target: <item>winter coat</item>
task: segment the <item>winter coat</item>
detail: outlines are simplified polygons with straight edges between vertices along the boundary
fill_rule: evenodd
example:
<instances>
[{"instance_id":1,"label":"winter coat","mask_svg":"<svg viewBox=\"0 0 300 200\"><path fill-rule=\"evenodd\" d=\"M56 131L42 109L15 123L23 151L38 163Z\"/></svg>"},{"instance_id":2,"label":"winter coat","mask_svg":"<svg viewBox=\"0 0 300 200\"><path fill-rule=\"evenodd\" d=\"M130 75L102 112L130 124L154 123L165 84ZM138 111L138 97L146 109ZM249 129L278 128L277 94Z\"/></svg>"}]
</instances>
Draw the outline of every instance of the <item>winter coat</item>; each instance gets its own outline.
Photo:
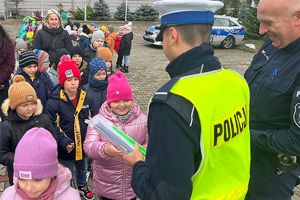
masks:
<instances>
[{"instance_id":1,"label":"winter coat","mask_svg":"<svg viewBox=\"0 0 300 200\"><path fill-rule=\"evenodd\" d=\"M38 99L37 109L33 116L26 120L23 119L18 116L15 110L9 110L9 99L4 101L2 108L2 112L8 116L6 121L2 122L0 126L1 141L0 150L1 148L0 155L0 163L8 167L8 172L10 180L10 183L12 183L12 175L13 169L14 153L17 145L25 133L25 132L34 127L42 127L48 130L54 137L58 143L58 146L61 148L66 149L67 145L73 142L67 138L61 133L57 127L52 125L50 120L48 116L44 114L41 114L43 109L41 102Z\"/></svg>"},{"instance_id":2,"label":"winter coat","mask_svg":"<svg viewBox=\"0 0 300 200\"><path fill-rule=\"evenodd\" d=\"M53 92L50 99L48 101L46 107L46 111L53 125L58 127L65 133L67 137L71 139L76 146L74 137L75 109L76 109L68 98L65 99L60 96L61 87L57 86ZM83 145L86 134L87 126L87 121L90 115L90 106L89 108L90 102L87 94L84 100L83 106L79 113L79 122L81 134L81 140ZM74 147L73 151L69 153L63 149L59 147L58 150L58 157L63 160L75 160L75 151L76 147ZM80 93L85 91L79 89ZM79 102L79 97L78 100Z\"/></svg>"},{"instance_id":3,"label":"winter coat","mask_svg":"<svg viewBox=\"0 0 300 200\"><path fill-rule=\"evenodd\" d=\"M128 200L136 197L135 193L131 187L131 178L132 168L125 164L125 162L120 158L107 156L104 152L104 145L108 142L106 138L99 134L96 130L89 126L84 144L84 148L85 152L93 161L93 187L97 194L111 199L122 200ZM140 108L137 104L134 104L133 113L124 124L114 115L106 102L101 106L99 114L104 117L116 125L118 128L131 137L140 144L147 145L148 140L147 127L147 118L142 112Z\"/></svg>"},{"instance_id":4,"label":"winter coat","mask_svg":"<svg viewBox=\"0 0 300 200\"><path fill-rule=\"evenodd\" d=\"M98 88L92 87L89 83L84 86L84 90L87 92L87 96L88 94L90 100L91 116L92 117L99 113L99 110L101 106L106 100L107 88L107 84L102 86L104 87L102 88Z\"/></svg>"},{"instance_id":5,"label":"winter coat","mask_svg":"<svg viewBox=\"0 0 300 200\"><path fill-rule=\"evenodd\" d=\"M81 34L80 32L79 41L79 45L82 50L84 50L91 44L90 39L87 34L86 34L82 32Z\"/></svg>"},{"instance_id":6,"label":"winter coat","mask_svg":"<svg viewBox=\"0 0 300 200\"><path fill-rule=\"evenodd\" d=\"M115 42L114 49L118 54L119 52L119 51L121 43L122 36L118 35L117 34Z\"/></svg>"},{"instance_id":7,"label":"winter coat","mask_svg":"<svg viewBox=\"0 0 300 200\"><path fill-rule=\"evenodd\" d=\"M52 66L48 68L47 71L47 72L52 83L55 88L58 84L59 83L58 78L58 71L53 68L55 67L53 65L55 65L56 64L53 64Z\"/></svg>"},{"instance_id":8,"label":"winter coat","mask_svg":"<svg viewBox=\"0 0 300 200\"><path fill-rule=\"evenodd\" d=\"M20 68L19 74L23 75L26 81L26 82L30 83L30 84L35 90L38 98L40 99L43 106L44 107L45 107L48 99L49 99L53 89L53 85L51 80L47 72L42 72L38 71L36 72L34 80L32 82L32 79Z\"/></svg>"},{"instance_id":9,"label":"winter coat","mask_svg":"<svg viewBox=\"0 0 300 200\"><path fill-rule=\"evenodd\" d=\"M105 38L105 43L106 41L107 46L111 52L113 56L114 54L114 49L116 37L117 37L115 33L113 32L111 33Z\"/></svg>"},{"instance_id":10,"label":"winter coat","mask_svg":"<svg viewBox=\"0 0 300 200\"><path fill-rule=\"evenodd\" d=\"M133 34L134 33L130 32L122 36L120 47L119 51L121 52L119 53L123 53L121 54L126 56L130 55L131 47L132 46Z\"/></svg>"},{"instance_id":11,"label":"winter coat","mask_svg":"<svg viewBox=\"0 0 300 200\"><path fill-rule=\"evenodd\" d=\"M11 74L12 73L13 73L15 66L15 47L12 41L8 41L6 46L5 47L3 42L2 44L0 39L0 85L7 84L8 86L8 81L10 80Z\"/></svg>"},{"instance_id":12,"label":"winter coat","mask_svg":"<svg viewBox=\"0 0 300 200\"><path fill-rule=\"evenodd\" d=\"M79 69L81 73L81 85L84 85L88 83L89 69L89 67L86 61L83 60L81 65L80 65Z\"/></svg>"},{"instance_id":13,"label":"winter coat","mask_svg":"<svg viewBox=\"0 0 300 200\"><path fill-rule=\"evenodd\" d=\"M54 200L64 200L68 199L73 200L80 200L80 197L79 192L70 186L70 182L72 177L71 172L66 168L61 165L59 165L57 178L58 182L57 188L54 194ZM0 198L0 200L22 200L22 199L16 192L15 186L10 186L3 192ZM16 177L14 183L17 183L18 179Z\"/></svg>"},{"instance_id":14,"label":"winter coat","mask_svg":"<svg viewBox=\"0 0 300 200\"><path fill-rule=\"evenodd\" d=\"M33 45L34 49L38 49L46 51L49 55L49 59L51 64L55 62L55 54L56 50L61 49L65 49L69 52L73 46L69 35L67 31L62 28L62 26L56 29L50 29L46 26L44 25L41 30L38 31L34 39Z\"/></svg>"},{"instance_id":15,"label":"winter coat","mask_svg":"<svg viewBox=\"0 0 300 200\"><path fill-rule=\"evenodd\" d=\"M83 58L88 64L95 56L96 58L97 53L97 49L94 49L92 43L84 50L84 58Z\"/></svg>"}]
</instances>

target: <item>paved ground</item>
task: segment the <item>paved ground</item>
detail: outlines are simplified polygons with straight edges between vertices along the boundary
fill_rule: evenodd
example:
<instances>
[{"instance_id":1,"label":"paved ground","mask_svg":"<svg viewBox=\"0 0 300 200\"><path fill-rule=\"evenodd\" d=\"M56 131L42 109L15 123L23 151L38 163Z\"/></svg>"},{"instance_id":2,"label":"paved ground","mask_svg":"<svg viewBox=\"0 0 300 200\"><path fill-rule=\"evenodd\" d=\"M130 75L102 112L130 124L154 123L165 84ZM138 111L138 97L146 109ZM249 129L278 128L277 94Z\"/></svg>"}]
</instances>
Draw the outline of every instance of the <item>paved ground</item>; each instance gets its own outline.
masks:
<instances>
[{"instance_id":1,"label":"paved ground","mask_svg":"<svg viewBox=\"0 0 300 200\"><path fill-rule=\"evenodd\" d=\"M168 63L168 61L165 57L162 49L145 44L142 39L143 32L147 26L153 24L153 22L133 22L134 39L130 59L129 72L128 77L133 89L135 101L140 105L145 113L147 112L148 101L156 90L164 83L170 79L165 71L165 67ZM223 66L234 70L242 74L249 65L255 52L245 51L243 47L237 47L239 48L229 50L217 49L215 50L216 56L218 56ZM1 22L8 31L10 31L13 36L15 36L18 29L16 27L20 26L20 22ZM97 23L99 25L104 25L114 26L117 30L118 26L125 24L122 22L103 22L103 24ZM300 200L300 197L295 197L294 200Z\"/></svg>"}]
</instances>

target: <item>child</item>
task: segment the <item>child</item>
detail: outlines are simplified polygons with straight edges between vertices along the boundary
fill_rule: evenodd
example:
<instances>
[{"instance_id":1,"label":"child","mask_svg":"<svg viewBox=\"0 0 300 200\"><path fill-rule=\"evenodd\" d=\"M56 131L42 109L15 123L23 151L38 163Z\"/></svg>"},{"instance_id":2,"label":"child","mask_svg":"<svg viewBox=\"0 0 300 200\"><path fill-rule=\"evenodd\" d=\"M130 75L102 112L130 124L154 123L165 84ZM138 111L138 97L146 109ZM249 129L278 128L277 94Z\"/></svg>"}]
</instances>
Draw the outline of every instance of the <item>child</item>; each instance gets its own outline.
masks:
<instances>
[{"instance_id":1,"label":"child","mask_svg":"<svg viewBox=\"0 0 300 200\"><path fill-rule=\"evenodd\" d=\"M20 75L16 75L13 79L13 81L9 88L8 93L8 99L6 99L2 105L2 109L3 113L7 116L7 120L2 123L0 131L1 133L1 148L0 163L7 166L10 184L13 185L13 165L15 149L21 138L22 138L26 131L33 127L42 127L50 131L58 141L60 147L67 152L71 149L67 149L68 145L71 145L72 141L67 138L60 132L58 128L52 126L51 122L47 115L41 114L43 109L40 100L37 99L36 93L34 89L29 83L25 81L24 77Z\"/></svg>"},{"instance_id":2,"label":"child","mask_svg":"<svg viewBox=\"0 0 300 200\"><path fill-rule=\"evenodd\" d=\"M113 56L109 49L106 47L101 47L99 48L98 48L97 52L97 56L101 58L101 59L105 61L107 69L107 76L109 76L115 72L112 70L112 66Z\"/></svg>"},{"instance_id":3,"label":"child","mask_svg":"<svg viewBox=\"0 0 300 200\"><path fill-rule=\"evenodd\" d=\"M123 56L120 50L119 51L120 47L121 41L123 34L123 26L120 26L116 37L114 48L115 51L118 55L116 65L116 69L117 69L121 68L123 60Z\"/></svg>"},{"instance_id":4,"label":"child","mask_svg":"<svg viewBox=\"0 0 300 200\"><path fill-rule=\"evenodd\" d=\"M89 35L91 34L91 31L85 23L82 27L82 30L80 34L79 35L79 46L80 46L82 50L84 50L89 46L91 42L90 43L90 39Z\"/></svg>"},{"instance_id":5,"label":"child","mask_svg":"<svg viewBox=\"0 0 300 200\"><path fill-rule=\"evenodd\" d=\"M86 61L83 60L84 55L84 51L78 46L74 46L70 51L70 55L71 59L75 61L81 73L81 85L84 85L88 83L89 69L89 67Z\"/></svg>"},{"instance_id":6,"label":"child","mask_svg":"<svg viewBox=\"0 0 300 200\"><path fill-rule=\"evenodd\" d=\"M14 179L15 185L8 188L4 191L0 198L2 200L21 200L19 199L34 200L42 199L61 200L69 199L76 200L81 200L77 190L70 187L71 174L69 170L58 163L57 156L57 144L51 133L43 128L32 128L25 133L16 148L14 159Z\"/></svg>"},{"instance_id":7,"label":"child","mask_svg":"<svg viewBox=\"0 0 300 200\"><path fill-rule=\"evenodd\" d=\"M42 50L35 49L32 51L36 54L38 61L38 71L43 72L43 71L47 71L49 67L50 63L49 58L49 54L46 52Z\"/></svg>"},{"instance_id":8,"label":"child","mask_svg":"<svg viewBox=\"0 0 300 200\"><path fill-rule=\"evenodd\" d=\"M85 199L94 199L94 195L88 188L86 184L86 179L87 165L86 156L83 151L83 142L85 138L87 127L86 119L88 121L90 114L89 99L86 95L86 92L80 89L79 85L81 79L80 72L74 60L62 60L58 66L59 87L54 90L48 102L47 101L46 111L54 125L57 126L75 143L74 150L68 153L59 148L58 151L60 162L70 169L71 173L75 165L76 171L76 180L78 189Z\"/></svg>"},{"instance_id":9,"label":"child","mask_svg":"<svg viewBox=\"0 0 300 200\"><path fill-rule=\"evenodd\" d=\"M84 88L88 95L90 99L91 115L92 117L98 114L100 108L102 104L106 101L106 97L108 81L107 79L106 64L103 60L98 57L94 57L90 63L89 62L90 71L88 79L88 84L85 85Z\"/></svg>"},{"instance_id":10,"label":"child","mask_svg":"<svg viewBox=\"0 0 300 200\"><path fill-rule=\"evenodd\" d=\"M132 168L127 166L121 158L122 153L101 135L91 126L89 126L84 144L84 149L86 153L93 161L93 187L98 195L103 199L112 199L119 200L124 199L128 200L136 198L136 195L132 189L130 184L131 182L131 178ZM107 101L102 105L98 114L112 122L113 124L140 144L146 146L148 138L147 133L147 117L142 112L139 106L133 102L133 97L130 85L124 74L121 72L117 72L108 78Z\"/></svg>"},{"instance_id":11,"label":"child","mask_svg":"<svg viewBox=\"0 0 300 200\"><path fill-rule=\"evenodd\" d=\"M39 99L41 100L43 106L45 107L48 99L53 89L53 85L49 76L46 72L42 72L38 71L38 61L37 56L32 52L34 51L25 51L20 55L19 60L19 69L20 67L18 74L21 74L25 79L28 83L30 83L35 90Z\"/></svg>"},{"instance_id":12,"label":"child","mask_svg":"<svg viewBox=\"0 0 300 200\"><path fill-rule=\"evenodd\" d=\"M123 35L121 41L120 48L119 52L120 51L124 57L124 65L121 69L122 72L127 73L130 71L128 69L129 65L129 57L131 49L133 37L132 28L132 24L130 21L128 24L124 25L123 31Z\"/></svg>"},{"instance_id":13,"label":"child","mask_svg":"<svg viewBox=\"0 0 300 200\"><path fill-rule=\"evenodd\" d=\"M12 74L16 74L18 70L19 66L19 57L21 53L27 50L28 50L28 46L26 40L25 42L22 38L18 38L15 40L15 44L16 48L15 47L16 52L15 56L16 60L14 73Z\"/></svg>"},{"instance_id":14,"label":"child","mask_svg":"<svg viewBox=\"0 0 300 200\"><path fill-rule=\"evenodd\" d=\"M58 72L57 68L60 61L63 56L69 56L69 52L65 49L58 49L55 54L54 59L54 63L50 66L52 67L48 68L47 72L49 76L54 87L55 87L55 89L58 84Z\"/></svg>"},{"instance_id":15,"label":"child","mask_svg":"<svg viewBox=\"0 0 300 200\"><path fill-rule=\"evenodd\" d=\"M97 49L103 46L104 42L104 34L103 32L99 30L100 31L95 31L92 36L91 40L91 44L85 49L85 57L84 59L89 63L93 57L94 58L96 55Z\"/></svg>"}]
</instances>

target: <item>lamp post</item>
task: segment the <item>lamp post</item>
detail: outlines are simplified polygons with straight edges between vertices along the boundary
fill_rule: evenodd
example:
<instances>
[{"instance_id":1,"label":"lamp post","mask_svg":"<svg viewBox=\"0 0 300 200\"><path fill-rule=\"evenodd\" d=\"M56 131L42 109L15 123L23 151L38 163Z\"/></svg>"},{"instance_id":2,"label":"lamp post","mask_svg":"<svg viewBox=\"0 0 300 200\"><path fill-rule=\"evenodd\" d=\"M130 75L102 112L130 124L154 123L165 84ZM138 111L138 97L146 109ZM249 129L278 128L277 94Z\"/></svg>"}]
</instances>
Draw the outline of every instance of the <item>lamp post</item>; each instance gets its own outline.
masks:
<instances>
[{"instance_id":1,"label":"lamp post","mask_svg":"<svg viewBox=\"0 0 300 200\"><path fill-rule=\"evenodd\" d=\"M87 9L86 0L84 0L84 21L87 21Z\"/></svg>"},{"instance_id":2,"label":"lamp post","mask_svg":"<svg viewBox=\"0 0 300 200\"><path fill-rule=\"evenodd\" d=\"M127 0L125 0L125 21L127 21L127 12L128 4Z\"/></svg>"},{"instance_id":3,"label":"lamp post","mask_svg":"<svg viewBox=\"0 0 300 200\"><path fill-rule=\"evenodd\" d=\"M42 0L42 9L41 16L44 17L44 0Z\"/></svg>"}]
</instances>

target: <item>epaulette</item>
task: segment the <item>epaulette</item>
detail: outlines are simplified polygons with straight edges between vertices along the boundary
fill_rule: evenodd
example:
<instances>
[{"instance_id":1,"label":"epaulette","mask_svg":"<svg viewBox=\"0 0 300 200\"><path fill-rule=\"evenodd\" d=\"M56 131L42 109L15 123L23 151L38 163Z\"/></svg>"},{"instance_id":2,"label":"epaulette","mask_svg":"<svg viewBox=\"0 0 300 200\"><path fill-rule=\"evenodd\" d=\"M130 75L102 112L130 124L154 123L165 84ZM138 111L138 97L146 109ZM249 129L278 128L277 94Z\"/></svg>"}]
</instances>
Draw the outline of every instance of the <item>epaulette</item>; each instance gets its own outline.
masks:
<instances>
[{"instance_id":1,"label":"epaulette","mask_svg":"<svg viewBox=\"0 0 300 200\"><path fill-rule=\"evenodd\" d=\"M154 101L162 102L166 102L167 99L170 91L171 89L179 79L179 77L174 77L174 78L170 80L159 89L154 95L152 99L152 103Z\"/></svg>"},{"instance_id":2,"label":"epaulette","mask_svg":"<svg viewBox=\"0 0 300 200\"><path fill-rule=\"evenodd\" d=\"M194 107L192 103L188 100L182 97L177 95L170 92L171 89L179 79L179 77L175 77L169 81L157 91L154 95L150 104L153 103L158 102L166 104L171 108L190 126L192 125L194 113Z\"/></svg>"}]
</instances>

